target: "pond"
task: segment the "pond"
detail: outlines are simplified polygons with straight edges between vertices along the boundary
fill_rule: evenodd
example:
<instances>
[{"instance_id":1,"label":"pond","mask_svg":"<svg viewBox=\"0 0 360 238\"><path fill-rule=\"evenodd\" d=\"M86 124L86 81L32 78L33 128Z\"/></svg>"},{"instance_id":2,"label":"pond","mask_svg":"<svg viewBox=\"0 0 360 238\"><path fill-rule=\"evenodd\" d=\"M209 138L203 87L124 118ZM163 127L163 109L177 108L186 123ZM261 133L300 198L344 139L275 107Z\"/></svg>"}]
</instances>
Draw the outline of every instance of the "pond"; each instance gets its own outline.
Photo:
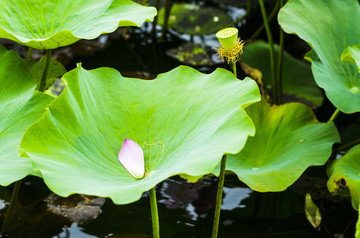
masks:
<instances>
[{"instance_id":1,"label":"pond","mask_svg":"<svg viewBox=\"0 0 360 238\"><path fill-rule=\"evenodd\" d=\"M54 84L45 92L57 98L50 107L53 111L35 122L51 121L63 128L59 134L49 126L48 131L56 136L52 145L53 153L37 146L47 132L35 133L37 124L25 132L30 135L22 140L19 153L34 159L32 166L43 173L44 181L39 174L29 175L22 179L17 200L10 202L16 183L0 187L0 225L4 224L7 209L13 203L14 209L7 233L0 237L59 237L63 238L138 237L153 237L152 218L149 189L129 195L140 199L120 199L115 192L108 196L92 196L79 193L68 197L56 195L75 193L58 185L62 181L66 181L65 187L77 186L76 176L72 177L65 164L43 165L40 153L49 153L49 159L64 148L62 160L82 154L107 157L106 151L97 147L114 147L111 143L104 144L98 133L109 124L113 128L117 128L110 119L86 117L86 110L93 110L102 116L110 108L120 104L120 109L115 111L127 111L121 102L130 98L129 106L132 110L142 103L149 104L149 111L134 109L139 114L166 121L157 123L130 115L125 121L132 128L132 122L144 124L144 128L132 129L132 133L143 139L140 131L150 129L150 138L138 140L138 144L143 148L145 157L150 154L144 177L135 183L155 183L160 225L160 235L167 238L188 237L200 238L211 237L218 186L218 177L211 174L200 176L182 172L174 173L158 182L148 181L156 170L151 170L151 149L157 152L153 168L157 168L157 158L162 167L162 155L168 153L180 160L187 156L179 155L177 151L199 151L208 156L219 153L212 146L222 140L214 140L202 150L195 142L208 137L197 136L207 130L194 130L200 122L209 125L208 130L223 131L221 126L214 128L200 115L192 128L169 126L179 138L179 144L172 145L164 134L162 140L151 136L152 130L167 128L167 122L186 123L193 113L217 115L211 107L220 109L240 91L231 92L231 86L206 86L202 85L194 91L180 83L176 84L178 90L149 83L162 80L162 85L172 85L164 79L172 72L187 72L176 77L179 83L194 80L193 88L204 74L214 77L224 74L218 67L231 72L231 67L220 59L217 51L220 45L214 34L223 27L234 26L238 29L241 40L245 40L244 53L236 64L238 79L249 77L255 79L263 100L245 111L253 121L256 134L245 122L242 128L245 139L239 139L238 144L243 144L244 149L224 145L220 154L234 150L241 162L232 162L234 157L228 156L219 224L219 237L338 237L354 237L358 215L354 207L354 192L350 189L351 196L335 196L328 191L331 161L340 158L351 158L347 151L359 142L360 120L358 110L340 103L328 92L328 88L314 79L310 63L304 60L305 54L312 49L304 40L304 34L295 32L300 36L285 34L282 97L282 105L272 107L265 101L275 102L274 92L271 86L271 67L269 57L268 35L263 25L261 7L257 1L216 0L212 1L170 1L172 6L167 33L163 33L165 11L160 9L158 23L155 28L151 22L146 22L139 27L122 27L109 34L104 34L93 40L81 40L71 45L52 50L52 57L64 65L67 72L76 69L76 73L64 75L66 83L59 78L65 72L54 74ZM144 79L136 83L127 82L133 89L138 87L141 100L134 97L130 89L124 89L124 95L106 105L91 103L107 93L112 100L117 84L110 80L107 86L97 84L85 89L92 94L87 97L77 91L86 80L95 78L95 71L87 71L100 67L110 67L119 71L121 76L111 71L98 71L99 75ZM279 57L281 36L277 17L282 0L266 1L265 6L270 18L270 25L275 44L275 58ZM315 229L308 220L305 210L305 197L309 192L321 214L321 224ZM80 94L89 105L79 104L79 111L63 111L64 119L56 116L59 105L72 106L71 95L76 99ZM0 44L26 58L27 48L7 39L0 39ZM178 119L169 119L172 114L156 114L158 107L171 110L187 111L190 116L178 113ZM195 102L198 93L208 100L218 95L229 98L215 100L209 104ZM325 54L314 50L305 57L321 63ZM108 168L111 175L116 166L109 162L96 164L98 172ZM44 50L33 49L31 58L38 61L45 54ZM78 119L69 122L79 125L80 130L73 133L66 120L73 117ZM72 142L60 149L55 148L56 143L63 140L62 135ZM74 170L93 166L93 160L87 164L77 160ZM351 187L345 176L335 182L345 181L333 190ZM64 176L71 177L68 181L60 176L51 177L56 165ZM109 178L100 176L95 171L94 180L104 180L93 187L105 184ZM240 102L245 107L259 100L254 97ZM173 109L173 103L193 105L179 109ZM358 175L359 162L349 163ZM181 65L189 66L202 73L190 71L186 68L176 68ZM216 162L213 173L220 174L220 164ZM7 137L6 128L0 124L0 133ZM245 114L237 101L236 112ZM158 1L144 1L150 6L155 6ZM244 79L240 88L250 87ZM261 170L266 166L265 173L258 175L257 170ZM284 30L288 33L290 27L284 22ZM332 114L338 108L345 114ZM272 181L275 173L278 177L278 184ZM90 139L80 135L98 135ZM357 95L356 86L352 86L352 93ZM77 83L68 83L77 76ZM288 177L290 181L282 181L281 177ZM77 152L71 151L71 147L78 147ZM290 157L295 161L291 165L288 161ZM250 139L246 140L247 135L256 135ZM84 192L93 195L99 195L102 191L98 193ZM303 3L310 1L300 0L291 0ZM173 167L183 165L167 163ZM294 139L298 144L287 143ZM259 113L260 107L267 115ZM85 121L90 128L83 128ZM91 187L91 180L84 185ZM194 184L187 180L199 180ZM254 162L254 157L263 162ZM111 138L120 136L116 132ZM357 68L351 65L349 71ZM3 115L8 112L4 106ZM297 102L296 106L287 102ZM228 114L227 119L232 118L232 114ZM86 146L91 144L96 150ZM237 133L242 130L234 127ZM261 136L268 139L257 139ZM152 106L156 102L159 107Z\"/></svg>"}]
</instances>

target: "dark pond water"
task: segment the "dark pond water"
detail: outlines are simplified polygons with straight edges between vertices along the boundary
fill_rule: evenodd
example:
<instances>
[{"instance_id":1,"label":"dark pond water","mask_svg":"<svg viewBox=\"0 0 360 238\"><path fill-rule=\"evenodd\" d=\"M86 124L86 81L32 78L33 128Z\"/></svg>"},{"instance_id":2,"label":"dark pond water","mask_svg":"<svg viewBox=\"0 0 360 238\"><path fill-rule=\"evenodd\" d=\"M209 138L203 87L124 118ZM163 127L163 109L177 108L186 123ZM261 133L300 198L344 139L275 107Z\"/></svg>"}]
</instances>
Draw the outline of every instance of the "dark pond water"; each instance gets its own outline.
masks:
<instances>
[{"instance_id":1,"label":"dark pond water","mask_svg":"<svg viewBox=\"0 0 360 238\"><path fill-rule=\"evenodd\" d=\"M248 188L233 175L226 176L219 233L219 237L300 237L353 237L357 214L352 208L348 199L334 198L327 192L325 167L308 169L299 181L282 193L257 193ZM87 238L106 237L133 238L152 237L152 232L149 198L146 192L138 202L126 205L114 205L111 200L75 195L65 199L59 198L51 193L41 179L27 176L22 183L18 202L16 204L15 216L11 226L10 237L36 237ZM81 62L85 70L100 67L114 67L125 76L152 79L158 74L172 69L181 64L169 51L185 43L194 42L211 49L201 59L206 58L212 60L212 66L200 66L195 68L203 72L211 72L217 67L228 68L218 60L212 47L218 46L213 35L191 36L171 30L163 44L157 43L151 32L152 26L149 22L139 29L132 28L120 31L91 42L80 42L71 48L55 51L54 55L67 64L69 70L75 67L77 62ZM158 184L157 190L161 236L167 238L199 238L211 236L213 214L218 179L211 177L192 185L176 176ZM323 225L316 231L306 219L304 212L304 195L310 191L323 216ZM255 3L253 12L246 21L238 24L241 36L246 40L261 24L262 19ZM8 205L13 187L0 187L0 222L2 222ZM308 48L293 36L288 36L288 51L301 58ZM233 7L222 6L231 16L233 20L245 12L240 3L233 1ZM329 104L325 103L317 112L318 117L328 119ZM157 38L159 38L161 28L157 27ZM258 36L265 39L264 32ZM276 26L276 21L272 24Z\"/></svg>"}]
</instances>

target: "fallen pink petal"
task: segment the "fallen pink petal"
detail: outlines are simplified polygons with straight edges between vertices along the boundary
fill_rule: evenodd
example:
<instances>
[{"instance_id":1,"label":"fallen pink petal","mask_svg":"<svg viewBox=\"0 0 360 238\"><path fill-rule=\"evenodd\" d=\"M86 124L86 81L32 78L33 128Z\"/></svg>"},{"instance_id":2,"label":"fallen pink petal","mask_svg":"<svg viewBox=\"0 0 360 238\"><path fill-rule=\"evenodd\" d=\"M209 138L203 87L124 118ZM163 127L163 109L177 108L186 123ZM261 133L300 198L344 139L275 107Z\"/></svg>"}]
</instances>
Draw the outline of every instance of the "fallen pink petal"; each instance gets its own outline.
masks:
<instances>
[{"instance_id":1,"label":"fallen pink petal","mask_svg":"<svg viewBox=\"0 0 360 238\"><path fill-rule=\"evenodd\" d=\"M130 139L125 139L122 146L118 156L120 163L124 166L127 171L137 179L140 179L144 177L145 172L144 161L144 157L142 148L134 141Z\"/></svg>"}]
</instances>

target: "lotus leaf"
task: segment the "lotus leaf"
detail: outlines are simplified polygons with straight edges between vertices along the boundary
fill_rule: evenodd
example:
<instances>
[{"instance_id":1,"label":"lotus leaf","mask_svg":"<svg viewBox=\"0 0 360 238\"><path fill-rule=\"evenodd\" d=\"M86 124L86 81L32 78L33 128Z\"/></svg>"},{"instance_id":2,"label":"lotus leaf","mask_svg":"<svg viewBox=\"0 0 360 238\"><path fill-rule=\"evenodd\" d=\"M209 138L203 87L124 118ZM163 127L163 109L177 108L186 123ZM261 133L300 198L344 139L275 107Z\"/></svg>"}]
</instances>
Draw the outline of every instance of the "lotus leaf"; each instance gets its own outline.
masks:
<instances>
[{"instance_id":1,"label":"lotus leaf","mask_svg":"<svg viewBox=\"0 0 360 238\"><path fill-rule=\"evenodd\" d=\"M327 170L329 177L328 183L328 187L329 191L335 194L343 193L344 190L349 191L352 199L352 204L354 209L359 210L360 192L360 158L360 145L356 145L349 150L343 157L334 161L329 165Z\"/></svg>"},{"instance_id":2,"label":"lotus leaf","mask_svg":"<svg viewBox=\"0 0 360 238\"><path fill-rule=\"evenodd\" d=\"M298 97L306 100L317 106L321 106L323 99L322 94L320 90L317 86L312 75L310 66L296 59L286 52L284 52L283 61L283 89L284 93ZM244 53L242 56L243 61L252 67L259 69L263 75L263 81L268 89L271 89L271 68L269 60L269 47L267 43L260 41L246 45L244 49ZM279 49L278 45L274 45L275 54L275 58L277 58L279 53Z\"/></svg>"},{"instance_id":3,"label":"lotus leaf","mask_svg":"<svg viewBox=\"0 0 360 238\"><path fill-rule=\"evenodd\" d=\"M319 0L315 1L309 0L291 0L279 11L279 22L286 33L294 33L304 40L308 42L313 49L307 56L307 59L312 62L312 71L316 82L320 87L324 89L327 96L334 105L343 112L348 113L360 112L360 73L356 70L356 65L350 62L341 60L341 56L344 50L351 46L359 44L360 34L359 26L360 24L360 9L358 0Z\"/></svg>"},{"instance_id":4,"label":"lotus leaf","mask_svg":"<svg viewBox=\"0 0 360 238\"><path fill-rule=\"evenodd\" d=\"M0 5L0 38L6 38L27 46L38 49L52 49L69 45L81 39L96 39L100 34L114 32L118 27L125 26L139 26L145 21L151 21L156 14L156 9L152 7L145 7L133 2L129 0L79 0L75 1L71 0L3 0Z\"/></svg>"},{"instance_id":5,"label":"lotus leaf","mask_svg":"<svg viewBox=\"0 0 360 238\"><path fill-rule=\"evenodd\" d=\"M0 185L5 186L24 177L29 174L40 175L32 170L30 159L26 158L20 158L18 151L21 139L26 129L42 115L45 111L44 107L54 99L50 96L34 90L36 86L35 80L33 79L24 62L14 51L8 51L4 48L0 46L0 136Z\"/></svg>"},{"instance_id":6,"label":"lotus leaf","mask_svg":"<svg viewBox=\"0 0 360 238\"><path fill-rule=\"evenodd\" d=\"M334 194L342 194L344 190L350 192L351 197L352 201L352 205L354 209L359 211L360 199L360 158L360 145L357 145L352 148L341 158L336 160L329 164L327 172L328 172L329 178L327 185L330 192ZM358 238L360 237L360 212L356 227L356 232L355 237Z\"/></svg>"},{"instance_id":7,"label":"lotus leaf","mask_svg":"<svg viewBox=\"0 0 360 238\"><path fill-rule=\"evenodd\" d=\"M226 169L235 172L240 180L256 191L264 192L275 191L283 191L297 180L307 167L314 165L323 165L327 160L331 154L333 144L339 141L339 137L336 127L332 122L324 123L319 123L314 114L310 108L300 103L289 103L278 106L270 106L264 99L262 101L250 106L246 110L249 115L253 120L256 130L255 136L250 138L241 152L235 155L228 155Z\"/></svg>"},{"instance_id":8,"label":"lotus leaf","mask_svg":"<svg viewBox=\"0 0 360 238\"><path fill-rule=\"evenodd\" d=\"M184 173L194 176L198 176L212 172L225 153L238 153L245 143L248 135L255 134L254 125L243 109L259 99L259 93L256 83L248 78L240 82L230 71L218 69L211 74L203 74L189 67L181 66L169 72L160 75L154 80L144 80L122 77L116 69L102 68L88 71L79 67L62 76L67 86L62 94L50 104L44 116L28 130L21 143L21 150L32 159L34 169L40 171L48 187L61 196L78 193L109 197L117 204L129 203L139 199L142 193L150 189L163 180L171 176ZM141 179L135 179L120 163L117 156L125 138L133 140L144 149L146 176Z\"/></svg>"}]
</instances>

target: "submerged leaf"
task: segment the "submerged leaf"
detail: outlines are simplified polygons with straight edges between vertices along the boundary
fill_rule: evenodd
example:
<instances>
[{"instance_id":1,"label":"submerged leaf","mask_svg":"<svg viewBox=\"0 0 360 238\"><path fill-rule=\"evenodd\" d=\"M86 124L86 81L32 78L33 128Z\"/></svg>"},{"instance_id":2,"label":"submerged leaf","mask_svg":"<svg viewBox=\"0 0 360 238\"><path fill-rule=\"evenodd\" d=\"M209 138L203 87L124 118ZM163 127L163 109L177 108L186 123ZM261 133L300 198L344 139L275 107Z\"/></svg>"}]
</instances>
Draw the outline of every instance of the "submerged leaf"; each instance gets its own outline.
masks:
<instances>
[{"instance_id":1,"label":"submerged leaf","mask_svg":"<svg viewBox=\"0 0 360 238\"><path fill-rule=\"evenodd\" d=\"M324 123L319 123L316 118L312 110L308 107L299 103L290 103L279 106L271 106L264 100L245 109L255 124L256 132L255 136L249 138L244 148L237 155L228 155L226 169L235 172L240 180L256 191L264 192L275 191L282 191L294 183L309 166L318 165L323 165L332 153L332 145L340 139L336 128L332 122Z\"/></svg>"},{"instance_id":2,"label":"submerged leaf","mask_svg":"<svg viewBox=\"0 0 360 238\"><path fill-rule=\"evenodd\" d=\"M312 71L316 82L320 87L324 89L326 94L329 99L337 108L346 113L360 112L360 74L357 69L355 64L350 62L341 60L341 56L344 50L351 46L359 44L360 32L359 28L360 22L360 8L358 0L319 0L315 1L311 0L294 0L289 2L279 11L279 23L286 33L294 33L304 40L308 42L313 49L306 57L312 64Z\"/></svg>"},{"instance_id":3,"label":"submerged leaf","mask_svg":"<svg viewBox=\"0 0 360 238\"><path fill-rule=\"evenodd\" d=\"M108 68L101 68L88 71L80 67L67 73L62 77L68 85L62 94L54 100L43 117L28 130L21 143L21 149L31 158L34 168L40 170L46 183L51 190L62 196L67 196L73 193L81 193L111 198L117 204L129 203L138 200L143 192L147 191L168 177L183 173L195 176L211 173L220 161L224 153L238 153L244 145L248 136L255 133L254 125L243 109L259 99L259 93L256 83L248 78L241 81L228 71L219 68L211 74L204 74L185 66L181 66L171 71L160 75L154 80L144 80L122 77L118 71ZM140 145L144 145L144 161L147 172L143 179L135 179L119 162L117 156L124 138L130 138Z\"/></svg>"},{"instance_id":4,"label":"submerged leaf","mask_svg":"<svg viewBox=\"0 0 360 238\"><path fill-rule=\"evenodd\" d=\"M41 175L32 170L31 163L29 158L20 158L18 153L20 141L26 129L42 115L45 111L44 107L51 102L53 98L40 92L34 91L36 83L29 72L23 60L13 51L7 51L0 45L0 185L6 186L24 177L29 174Z\"/></svg>"},{"instance_id":5,"label":"submerged leaf","mask_svg":"<svg viewBox=\"0 0 360 238\"><path fill-rule=\"evenodd\" d=\"M200 6L195 4L183 3L175 3L171 8L171 10L168 22L168 27L173 29L182 34L197 35L201 35L212 34L229 25L232 21L231 17L224 11L218 8L207 6ZM164 25L164 7L159 11L158 20L158 24Z\"/></svg>"},{"instance_id":6,"label":"submerged leaf","mask_svg":"<svg viewBox=\"0 0 360 238\"><path fill-rule=\"evenodd\" d=\"M28 0L24 1L12 0L2 0L0 11L0 38L6 38L27 46L38 49L52 49L64 46L69 45L81 39L96 39L100 34L114 32L118 27L125 26L139 26L145 21L151 21L156 14L156 9L152 7L145 7L133 2L129 0L79 0L75 1L71 0Z\"/></svg>"},{"instance_id":7,"label":"submerged leaf","mask_svg":"<svg viewBox=\"0 0 360 238\"><path fill-rule=\"evenodd\" d=\"M322 219L320 211L318 207L312 200L310 193L307 193L305 199L305 212L307 219L316 230L320 225Z\"/></svg>"}]
</instances>

